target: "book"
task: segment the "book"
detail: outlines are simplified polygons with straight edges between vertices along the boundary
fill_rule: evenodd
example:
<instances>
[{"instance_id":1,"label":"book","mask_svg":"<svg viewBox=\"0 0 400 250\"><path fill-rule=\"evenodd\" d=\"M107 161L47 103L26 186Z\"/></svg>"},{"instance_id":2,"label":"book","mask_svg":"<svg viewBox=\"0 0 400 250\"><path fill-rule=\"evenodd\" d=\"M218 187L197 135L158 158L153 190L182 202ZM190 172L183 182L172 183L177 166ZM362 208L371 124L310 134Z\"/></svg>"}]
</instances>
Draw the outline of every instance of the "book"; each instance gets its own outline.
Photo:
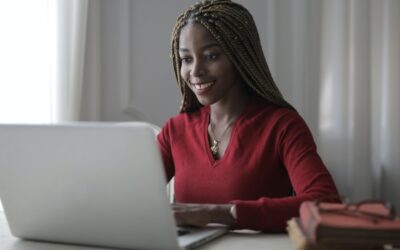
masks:
<instances>
[{"instance_id":1,"label":"book","mask_svg":"<svg viewBox=\"0 0 400 250\"><path fill-rule=\"evenodd\" d=\"M400 245L400 219L394 216L393 211L383 203L371 202L366 202L355 204L327 203L320 203L309 201L305 201L300 207L300 217L297 223L301 227L308 242L324 244L336 244L383 245L387 244L392 245Z\"/></svg>"},{"instance_id":2,"label":"book","mask_svg":"<svg viewBox=\"0 0 400 250\"><path fill-rule=\"evenodd\" d=\"M287 230L289 237L294 245L294 249L299 250L369 250L367 249L374 250L380 250L386 249L384 245L376 244L370 244L366 242L360 243L346 242L348 243L336 243L332 242L328 243L321 243L313 242L309 239L307 237L303 227L302 226L299 218L293 218L287 222Z\"/></svg>"}]
</instances>

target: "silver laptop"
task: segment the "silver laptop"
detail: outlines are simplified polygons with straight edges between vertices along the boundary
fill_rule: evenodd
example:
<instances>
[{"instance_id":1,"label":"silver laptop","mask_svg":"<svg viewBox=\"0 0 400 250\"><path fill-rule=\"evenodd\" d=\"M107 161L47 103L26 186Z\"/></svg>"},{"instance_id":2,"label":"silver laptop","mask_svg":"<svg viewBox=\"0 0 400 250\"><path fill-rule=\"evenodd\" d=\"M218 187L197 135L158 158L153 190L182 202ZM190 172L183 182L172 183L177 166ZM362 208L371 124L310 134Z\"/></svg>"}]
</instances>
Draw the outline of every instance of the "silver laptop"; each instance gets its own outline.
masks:
<instances>
[{"instance_id":1,"label":"silver laptop","mask_svg":"<svg viewBox=\"0 0 400 250\"><path fill-rule=\"evenodd\" d=\"M196 247L227 232L225 227L209 227L198 229L180 229L185 234L178 236L166 190L166 179L154 132L150 125L140 123L127 126L118 126L107 124L78 124L65 125L0 125L0 196L11 232L14 236L25 239L117 248L136 249L187 249Z\"/></svg>"}]
</instances>

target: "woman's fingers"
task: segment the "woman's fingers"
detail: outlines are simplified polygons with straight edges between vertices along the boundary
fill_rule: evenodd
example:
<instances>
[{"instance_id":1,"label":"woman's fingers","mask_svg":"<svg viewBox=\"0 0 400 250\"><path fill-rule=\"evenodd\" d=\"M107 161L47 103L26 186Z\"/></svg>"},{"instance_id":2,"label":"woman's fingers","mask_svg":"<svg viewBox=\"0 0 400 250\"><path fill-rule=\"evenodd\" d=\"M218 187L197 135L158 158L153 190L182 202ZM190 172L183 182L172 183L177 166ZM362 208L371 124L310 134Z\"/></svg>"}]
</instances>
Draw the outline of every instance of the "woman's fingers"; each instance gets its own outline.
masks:
<instances>
[{"instance_id":1,"label":"woman's fingers","mask_svg":"<svg viewBox=\"0 0 400 250\"><path fill-rule=\"evenodd\" d=\"M200 226L205 226L212 221L210 215L209 210L206 205L190 204L173 204L173 209L175 218L178 225L183 226L181 225Z\"/></svg>"}]
</instances>

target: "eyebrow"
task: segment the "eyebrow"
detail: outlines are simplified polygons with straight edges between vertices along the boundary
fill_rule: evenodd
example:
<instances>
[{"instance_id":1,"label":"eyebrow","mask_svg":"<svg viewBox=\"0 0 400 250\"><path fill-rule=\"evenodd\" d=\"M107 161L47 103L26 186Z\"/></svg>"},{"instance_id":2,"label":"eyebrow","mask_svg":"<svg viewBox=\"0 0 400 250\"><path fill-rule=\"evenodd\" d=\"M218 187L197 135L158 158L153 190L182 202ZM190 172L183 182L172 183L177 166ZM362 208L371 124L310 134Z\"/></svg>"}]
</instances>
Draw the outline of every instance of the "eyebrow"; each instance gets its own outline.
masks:
<instances>
[{"instance_id":1,"label":"eyebrow","mask_svg":"<svg viewBox=\"0 0 400 250\"><path fill-rule=\"evenodd\" d=\"M220 45L216 43L209 43L211 44L207 44L202 47L203 50L206 49L213 47L220 47ZM186 48L179 48L179 51L183 52L187 52L190 50Z\"/></svg>"}]
</instances>

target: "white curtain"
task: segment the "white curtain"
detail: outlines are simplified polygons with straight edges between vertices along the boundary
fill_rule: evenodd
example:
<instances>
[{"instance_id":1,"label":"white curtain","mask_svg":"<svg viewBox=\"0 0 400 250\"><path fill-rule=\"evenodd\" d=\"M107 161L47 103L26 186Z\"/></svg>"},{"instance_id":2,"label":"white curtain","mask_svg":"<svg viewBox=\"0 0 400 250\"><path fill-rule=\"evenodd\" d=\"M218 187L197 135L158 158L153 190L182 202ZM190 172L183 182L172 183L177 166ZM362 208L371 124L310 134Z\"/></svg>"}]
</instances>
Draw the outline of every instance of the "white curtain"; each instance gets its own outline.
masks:
<instances>
[{"instance_id":1,"label":"white curtain","mask_svg":"<svg viewBox=\"0 0 400 250\"><path fill-rule=\"evenodd\" d=\"M52 118L53 122L67 122L79 120L81 109L83 81L85 60L85 54L87 31L88 5L90 0L56 0L54 1L49 1L50 6L53 10L54 16L54 26L50 27L54 34L52 54L54 62L52 69L52 86L54 87L52 91Z\"/></svg>"},{"instance_id":2,"label":"white curtain","mask_svg":"<svg viewBox=\"0 0 400 250\"><path fill-rule=\"evenodd\" d=\"M277 82L286 98L292 102L308 123L315 137L321 156L332 173L341 194L356 201L368 198L375 198L388 200L400 208L400 49L400 1L396 0L369 1L363 0L269 0L267 6L268 21L265 45L267 58Z\"/></svg>"},{"instance_id":3,"label":"white curtain","mask_svg":"<svg viewBox=\"0 0 400 250\"><path fill-rule=\"evenodd\" d=\"M372 164L377 187L376 189L377 195L395 202L399 212L400 204L400 112L400 31L399 27L400 23L400 1L394 0L385 0L382 5L377 1L371 1L372 30L371 35L371 89L372 93L371 102L371 122L372 132L371 145L372 143L371 152Z\"/></svg>"}]
</instances>

